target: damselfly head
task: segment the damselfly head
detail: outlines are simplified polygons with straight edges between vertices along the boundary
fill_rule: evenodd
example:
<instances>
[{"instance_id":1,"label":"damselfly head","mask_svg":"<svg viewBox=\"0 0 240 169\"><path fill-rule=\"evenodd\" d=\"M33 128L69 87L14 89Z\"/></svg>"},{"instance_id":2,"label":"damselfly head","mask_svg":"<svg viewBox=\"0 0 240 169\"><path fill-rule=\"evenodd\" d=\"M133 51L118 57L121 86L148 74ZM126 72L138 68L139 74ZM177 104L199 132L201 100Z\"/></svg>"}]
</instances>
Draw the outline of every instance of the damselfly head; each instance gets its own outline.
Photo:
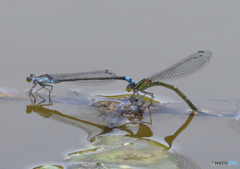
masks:
<instances>
[{"instance_id":1,"label":"damselfly head","mask_svg":"<svg viewBox=\"0 0 240 169\"><path fill-rule=\"evenodd\" d=\"M35 74L30 74L26 79L27 82L31 82L35 77Z\"/></svg>"},{"instance_id":2,"label":"damselfly head","mask_svg":"<svg viewBox=\"0 0 240 169\"><path fill-rule=\"evenodd\" d=\"M126 91L131 92L133 87L130 83L126 88Z\"/></svg>"},{"instance_id":3,"label":"damselfly head","mask_svg":"<svg viewBox=\"0 0 240 169\"><path fill-rule=\"evenodd\" d=\"M33 111L33 106L32 105L28 105L26 108L26 113L29 114Z\"/></svg>"}]
</instances>

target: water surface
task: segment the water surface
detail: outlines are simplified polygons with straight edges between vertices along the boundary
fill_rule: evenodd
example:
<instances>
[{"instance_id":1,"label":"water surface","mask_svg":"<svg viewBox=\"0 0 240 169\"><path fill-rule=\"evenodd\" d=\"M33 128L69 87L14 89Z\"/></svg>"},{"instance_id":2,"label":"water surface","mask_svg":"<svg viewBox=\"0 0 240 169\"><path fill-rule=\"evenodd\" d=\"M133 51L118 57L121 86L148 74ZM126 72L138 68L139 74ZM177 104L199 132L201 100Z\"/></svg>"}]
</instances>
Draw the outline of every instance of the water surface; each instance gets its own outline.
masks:
<instances>
[{"instance_id":1,"label":"water surface","mask_svg":"<svg viewBox=\"0 0 240 169\"><path fill-rule=\"evenodd\" d=\"M88 141L89 133L75 125L71 125L44 113L59 113L65 117L72 115L77 115L81 116L80 120L84 120L82 115L94 112L88 105L94 95L111 95L126 94L125 88L127 84L122 80L108 85L91 87L85 86L75 86L71 84L61 84L55 85L52 94L53 105L43 106L37 114L36 108L30 113L26 109L32 104L26 93L32 85L26 82L26 76L31 73L39 74L44 73L65 73L109 69L121 76L130 76L136 81L153 74L200 50L208 50L214 53L208 66L195 74L183 79L170 82L178 87L200 109L208 114L195 115L186 128L182 127L189 117L188 106L172 91L157 86L148 90L155 93L155 99L165 104L159 112L153 113L152 124L144 124L153 132L147 138L169 146L164 138L177 135L170 148L179 154L188 157L202 168L211 168L210 161L236 161L240 162L238 149L240 140L239 121L238 113L239 109L239 48L240 30L238 1L206 1L192 2L158 1L133 1L129 2L103 1L26 1L6 2L2 1L0 7L0 54L1 58L0 67L1 86L0 91L6 94L13 94L12 98L2 97L0 102L1 116L0 121L1 127L0 132L1 138L0 151L0 168L30 168L49 163L64 163L64 157L69 153L83 148ZM68 89L80 91L81 97L69 94ZM116 129L113 134L128 134L122 130ZM239 166L218 166L214 168L239 168ZM147 113L143 113L143 121L149 120ZM139 135L137 128L133 128L133 135ZM47 91L42 91L41 95L46 96ZM41 98L37 97L37 103L41 102ZM25 96L18 100L18 95Z\"/></svg>"}]
</instances>

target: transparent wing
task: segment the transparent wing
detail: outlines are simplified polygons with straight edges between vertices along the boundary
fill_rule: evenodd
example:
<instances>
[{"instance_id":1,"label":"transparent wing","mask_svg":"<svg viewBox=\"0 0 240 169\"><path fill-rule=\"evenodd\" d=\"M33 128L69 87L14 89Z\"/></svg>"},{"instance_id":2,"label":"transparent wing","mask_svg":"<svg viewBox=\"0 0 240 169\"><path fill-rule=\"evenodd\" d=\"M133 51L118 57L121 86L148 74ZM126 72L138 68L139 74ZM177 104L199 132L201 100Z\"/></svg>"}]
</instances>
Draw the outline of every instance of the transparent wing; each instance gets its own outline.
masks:
<instances>
[{"instance_id":1,"label":"transparent wing","mask_svg":"<svg viewBox=\"0 0 240 169\"><path fill-rule=\"evenodd\" d=\"M162 81L173 80L185 77L190 75L198 71L204 67L209 63L210 59L212 56L212 52L208 51L199 51L182 60L173 65L166 69L161 71L154 74L147 79L149 79L153 81L158 81L156 80Z\"/></svg>"},{"instance_id":2,"label":"transparent wing","mask_svg":"<svg viewBox=\"0 0 240 169\"><path fill-rule=\"evenodd\" d=\"M109 70L100 70L98 71L93 71L74 73L68 73L50 74L50 75L53 79L61 82L63 81L72 82L76 84L83 85L92 85L92 86L96 85L100 85L113 82L115 79L113 78L117 75L113 72Z\"/></svg>"}]
</instances>

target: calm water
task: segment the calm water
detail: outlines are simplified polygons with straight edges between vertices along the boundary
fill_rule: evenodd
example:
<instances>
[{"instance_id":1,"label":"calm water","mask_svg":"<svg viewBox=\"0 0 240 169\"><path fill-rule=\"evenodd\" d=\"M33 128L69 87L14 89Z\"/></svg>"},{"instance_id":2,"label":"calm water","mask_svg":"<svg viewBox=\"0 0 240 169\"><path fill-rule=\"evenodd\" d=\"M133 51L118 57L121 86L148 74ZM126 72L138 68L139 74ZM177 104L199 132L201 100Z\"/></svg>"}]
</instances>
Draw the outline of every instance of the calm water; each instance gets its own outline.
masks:
<instances>
[{"instance_id":1,"label":"calm water","mask_svg":"<svg viewBox=\"0 0 240 169\"><path fill-rule=\"evenodd\" d=\"M119 75L126 75L131 77L136 81L149 76L200 50L209 50L213 52L213 56L208 66L199 72L181 80L170 82L175 85L195 103L197 107L203 110L213 110L209 114L220 115L239 112L239 65L240 25L238 17L240 13L238 7L240 2L234 1L219 2L215 1L188 2L184 3L164 1L133 1L129 2L113 1L42 1L0 2L0 38L1 73L0 92L8 94L12 93L14 99L18 94L25 95L32 85L26 82L26 76L31 73L63 73L105 69L113 70ZM52 162L61 163L65 155L70 152L82 149L87 142L88 133L81 128L52 119L36 113L26 113L27 106L32 104L29 98L0 100L1 120L0 168L29 168ZM163 103L172 103L166 104L166 108L175 108L175 113L155 113L152 123L148 125L154 135L149 138L167 145L164 138L179 133L172 144L172 148L178 153L191 158L202 168L239 168L239 166L210 166L210 160L223 161L240 161L239 157L240 129L239 120L236 116L226 117L219 117L204 115L195 116L183 131L178 132L182 125L186 123L189 115L180 113L188 107L173 91L159 87L147 90L155 93L155 98ZM55 98L52 105L44 108L64 114L69 115L92 111L79 104L86 104L88 100L78 100L66 90L75 89L80 93L93 96L98 94L109 95L115 95L125 93L126 82L120 81L104 86L89 87L75 86L67 83L55 85L52 93ZM113 134L125 134L120 131ZM43 91L43 96L47 93Z\"/></svg>"}]
</instances>

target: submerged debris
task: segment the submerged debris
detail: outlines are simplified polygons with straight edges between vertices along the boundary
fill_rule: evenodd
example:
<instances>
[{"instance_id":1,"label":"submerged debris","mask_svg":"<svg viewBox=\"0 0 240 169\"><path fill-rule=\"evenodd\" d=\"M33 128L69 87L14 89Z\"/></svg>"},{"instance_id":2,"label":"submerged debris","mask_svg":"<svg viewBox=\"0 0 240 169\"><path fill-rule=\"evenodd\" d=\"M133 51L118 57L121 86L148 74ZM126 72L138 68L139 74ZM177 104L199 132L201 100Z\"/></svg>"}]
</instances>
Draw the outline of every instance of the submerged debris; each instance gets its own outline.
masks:
<instances>
[{"instance_id":1,"label":"submerged debris","mask_svg":"<svg viewBox=\"0 0 240 169\"><path fill-rule=\"evenodd\" d=\"M33 169L65 169L61 166L57 165L44 165L42 166L36 167Z\"/></svg>"},{"instance_id":2,"label":"submerged debris","mask_svg":"<svg viewBox=\"0 0 240 169\"><path fill-rule=\"evenodd\" d=\"M96 162L103 164L107 168L112 165L118 166L118 168L125 166L140 168L154 168L175 169L179 169L178 164L172 156L167 150L169 148L164 145L154 141L146 139L140 138L135 138L126 136L116 135L111 136L105 136L99 137L91 144L96 148L69 153L66 159L70 162L86 163L87 162L92 163Z\"/></svg>"}]
</instances>

